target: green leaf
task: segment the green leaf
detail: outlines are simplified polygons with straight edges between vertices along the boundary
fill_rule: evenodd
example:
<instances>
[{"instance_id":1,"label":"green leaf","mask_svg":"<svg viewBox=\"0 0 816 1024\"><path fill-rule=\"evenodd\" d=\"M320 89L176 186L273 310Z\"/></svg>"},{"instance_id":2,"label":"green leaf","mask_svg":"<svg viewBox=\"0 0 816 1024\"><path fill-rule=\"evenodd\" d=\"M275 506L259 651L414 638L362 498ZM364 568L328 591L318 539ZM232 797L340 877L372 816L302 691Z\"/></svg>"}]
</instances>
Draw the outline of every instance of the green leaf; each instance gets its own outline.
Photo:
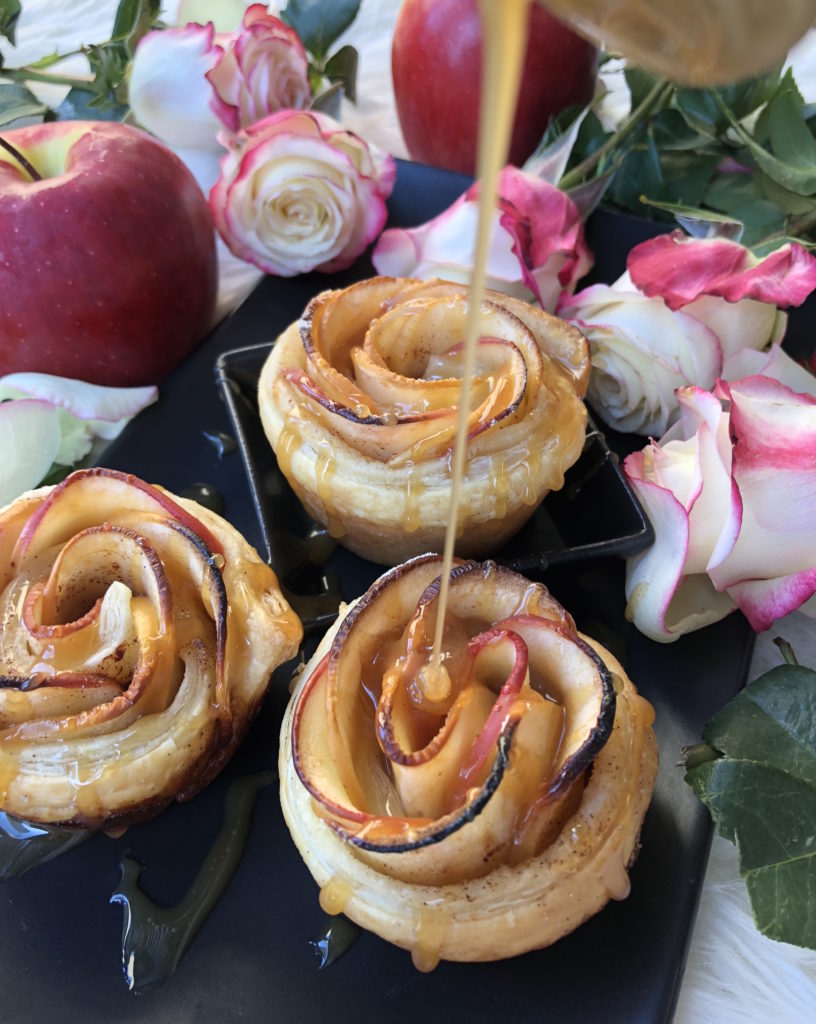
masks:
<instances>
[{"instance_id":1,"label":"green leaf","mask_svg":"<svg viewBox=\"0 0 816 1024\"><path fill-rule=\"evenodd\" d=\"M111 38L111 42L124 44L128 54L132 56L141 38L149 32L160 11L160 0L120 0L116 13Z\"/></svg>"},{"instance_id":2,"label":"green leaf","mask_svg":"<svg viewBox=\"0 0 816 1024\"><path fill-rule=\"evenodd\" d=\"M689 769L685 778L708 808L721 834L736 844L758 929L772 938L816 949L816 671L788 665L772 669L740 692L703 730L703 741L724 756Z\"/></svg>"},{"instance_id":3,"label":"green leaf","mask_svg":"<svg viewBox=\"0 0 816 1024\"><path fill-rule=\"evenodd\" d=\"M43 118L49 108L44 104L27 88L23 85L15 83L0 84L0 127L5 127L23 118Z\"/></svg>"},{"instance_id":4,"label":"green leaf","mask_svg":"<svg viewBox=\"0 0 816 1024\"><path fill-rule=\"evenodd\" d=\"M733 128L747 148L760 168L782 187L801 195L813 195L816 191L816 160L812 159L812 151L808 145L806 152L795 155L795 162L787 162L758 144L728 108L723 105L722 110ZM788 155L793 156L792 148L796 139L804 143L804 132L813 141L802 117L801 109L797 109L792 97L787 93L773 100L770 127L772 142L780 144Z\"/></svg>"},{"instance_id":5,"label":"green leaf","mask_svg":"<svg viewBox=\"0 0 816 1024\"><path fill-rule=\"evenodd\" d=\"M341 34L353 21L357 14L361 0L289 0L285 10L281 12L281 18L295 30L306 48L321 64L325 59L331 46Z\"/></svg>"},{"instance_id":6,"label":"green leaf","mask_svg":"<svg viewBox=\"0 0 816 1024\"><path fill-rule=\"evenodd\" d=\"M640 201L640 195L662 196L663 179L659 156L653 139L649 134L645 140L633 147L624 160L614 178L608 194L616 204L637 213L643 214L643 207Z\"/></svg>"},{"instance_id":7,"label":"green leaf","mask_svg":"<svg viewBox=\"0 0 816 1024\"><path fill-rule=\"evenodd\" d=\"M801 105L797 103L790 94L786 94L773 101L769 129L771 147L776 157L791 166L811 172L816 171L816 141L805 123Z\"/></svg>"},{"instance_id":8,"label":"green leaf","mask_svg":"<svg viewBox=\"0 0 816 1024\"><path fill-rule=\"evenodd\" d=\"M352 45L345 45L333 54L326 63L324 69L325 76L332 82L339 82L342 86L346 97L352 102L356 102L356 83L358 68L358 52Z\"/></svg>"},{"instance_id":9,"label":"green leaf","mask_svg":"<svg viewBox=\"0 0 816 1024\"><path fill-rule=\"evenodd\" d=\"M703 200L704 204L724 214L733 215L735 209L742 207L747 202L765 197L757 173L746 174L732 173L719 173L713 177L707 189Z\"/></svg>"},{"instance_id":10,"label":"green leaf","mask_svg":"<svg viewBox=\"0 0 816 1024\"><path fill-rule=\"evenodd\" d=\"M84 89L72 88L57 109L56 114L58 120L88 120L121 121L127 116L129 109L128 105L115 103L100 105L98 97Z\"/></svg>"},{"instance_id":11,"label":"green leaf","mask_svg":"<svg viewBox=\"0 0 816 1024\"><path fill-rule=\"evenodd\" d=\"M755 199L735 208L732 215L743 221L745 229L741 242L751 249L762 240L771 235L775 235L784 232L787 220L786 213L773 203L760 199Z\"/></svg>"},{"instance_id":12,"label":"green leaf","mask_svg":"<svg viewBox=\"0 0 816 1024\"><path fill-rule=\"evenodd\" d=\"M0 37L5 37L12 45L16 45L15 35L16 25L18 19L21 12L21 5L20 0L0 0Z\"/></svg>"},{"instance_id":13,"label":"green leaf","mask_svg":"<svg viewBox=\"0 0 816 1024\"><path fill-rule=\"evenodd\" d=\"M744 228L743 223L734 217L685 204L652 199L641 195L641 202L655 207L673 215L685 230L695 238L709 238L714 237L725 238L735 241L740 241Z\"/></svg>"},{"instance_id":14,"label":"green leaf","mask_svg":"<svg viewBox=\"0 0 816 1024\"><path fill-rule=\"evenodd\" d=\"M336 82L315 95L308 109L321 111L339 120L341 109L342 83Z\"/></svg>"},{"instance_id":15,"label":"green leaf","mask_svg":"<svg viewBox=\"0 0 816 1024\"><path fill-rule=\"evenodd\" d=\"M701 134L690 126L679 110L672 108L667 108L658 112L652 119L651 125L656 144L663 150L690 150L697 151L705 149L711 145L711 139Z\"/></svg>"},{"instance_id":16,"label":"green leaf","mask_svg":"<svg viewBox=\"0 0 816 1024\"><path fill-rule=\"evenodd\" d=\"M687 88L678 88L675 93L675 101L677 108L691 129L705 136L716 138L726 123L714 97L712 90Z\"/></svg>"}]
</instances>

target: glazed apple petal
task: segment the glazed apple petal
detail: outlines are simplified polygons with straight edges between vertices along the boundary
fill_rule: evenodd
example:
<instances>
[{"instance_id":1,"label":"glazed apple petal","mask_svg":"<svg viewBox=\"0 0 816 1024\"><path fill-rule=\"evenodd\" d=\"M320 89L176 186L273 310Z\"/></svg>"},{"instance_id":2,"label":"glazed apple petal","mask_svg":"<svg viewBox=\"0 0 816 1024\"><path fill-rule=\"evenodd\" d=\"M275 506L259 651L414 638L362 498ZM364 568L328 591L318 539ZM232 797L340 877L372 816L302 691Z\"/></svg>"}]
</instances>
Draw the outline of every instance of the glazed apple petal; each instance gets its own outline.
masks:
<instances>
[{"instance_id":1,"label":"glazed apple petal","mask_svg":"<svg viewBox=\"0 0 816 1024\"><path fill-rule=\"evenodd\" d=\"M0 469L0 509L23 492L38 485L51 467L59 450L60 442L60 425L57 410L52 404L38 399L22 399L0 403L0 449L3 453L3 460Z\"/></svg>"},{"instance_id":2,"label":"glazed apple petal","mask_svg":"<svg viewBox=\"0 0 816 1024\"><path fill-rule=\"evenodd\" d=\"M515 798L505 799L503 785L512 793L521 782L539 813L525 815L524 830L541 835L544 817L551 822L555 804L583 774L589 761L609 736L615 703L611 679L594 653L580 643L562 613L542 588L535 588L505 570L465 563L453 571L444 645L453 687L448 699L423 698L419 670L430 652L427 642L438 595L439 556L424 556L383 576L347 616L334 637L327 658L322 659L302 687L294 712L292 743L294 766L304 784L347 839L369 850L412 849L418 854L406 862L409 876L429 869L423 848L445 842L470 821L480 821L479 839L470 828L470 841L483 856L486 841L505 846L519 814ZM456 837L445 850L434 853L433 877L463 872L464 840ZM495 606L486 631L470 639L468 625L491 603ZM477 862L472 849L464 857L470 871ZM492 617L506 610L512 613L493 627ZM381 692L375 715L371 694ZM369 708L367 726L359 701ZM383 765L380 745L391 767ZM528 671L528 649L534 674Z\"/></svg>"},{"instance_id":3,"label":"glazed apple petal","mask_svg":"<svg viewBox=\"0 0 816 1024\"><path fill-rule=\"evenodd\" d=\"M122 473L102 469L76 472L60 485L19 500L0 513L0 676L0 807L9 813L42 822L69 822L97 827L129 822L156 812L173 799L185 799L207 783L234 751L266 690L272 666L294 655L301 633L299 624L277 592L275 577L236 532L215 514Z\"/></svg>"},{"instance_id":4,"label":"glazed apple petal","mask_svg":"<svg viewBox=\"0 0 816 1024\"><path fill-rule=\"evenodd\" d=\"M649 790L655 767L650 708L636 693L616 661L580 639L568 614L539 586L493 564L459 563L453 570L442 646L450 687L432 685L427 674L439 589L440 557L427 555L402 565L380 578L326 637L297 685L281 733L281 795L286 824L319 884L345 894L343 910L355 921L400 944L449 959L495 959L552 942L614 895L626 895L626 874L644 808L642 784ZM540 913L541 893L563 892L554 916ZM586 882L602 877L601 893Z\"/></svg>"},{"instance_id":5,"label":"glazed apple petal","mask_svg":"<svg viewBox=\"0 0 816 1024\"><path fill-rule=\"evenodd\" d=\"M800 305L816 286L816 260L798 244L787 244L758 262L749 249L734 242L723 239L694 240L679 230L644 241L629 252L627 268L633 282L645 295L662 297L670 309L676 310L703 295L719 296L733 303L748 298L783 307Z\"/></svg>"},{"instance_id":6,"label":"glazed apple petal","mask_svg":"<svg viewBox=\"0 0 816 1024\"><path fill-rule=\"evenodd\" d=\"M734 439L733 476L742 503L742 523L739 535L730 554L710 572L718 589L729 590L739 584L797 575L816 567L816 541L812 527L813 513L816 508L816 398L796 393L769 377L757 376L732 383L720 382L717 389L722 398L730 402L731 433Z\"/></svg>"}]
</instances>

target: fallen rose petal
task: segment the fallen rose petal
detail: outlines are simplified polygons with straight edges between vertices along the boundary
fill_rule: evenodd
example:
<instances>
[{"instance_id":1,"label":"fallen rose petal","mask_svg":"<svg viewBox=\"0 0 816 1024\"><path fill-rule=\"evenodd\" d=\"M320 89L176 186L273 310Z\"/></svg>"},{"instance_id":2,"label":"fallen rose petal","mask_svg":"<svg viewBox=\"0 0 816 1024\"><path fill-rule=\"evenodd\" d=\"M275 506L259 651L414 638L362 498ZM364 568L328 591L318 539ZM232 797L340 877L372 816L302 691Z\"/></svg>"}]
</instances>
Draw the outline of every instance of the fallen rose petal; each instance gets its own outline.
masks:
<instances>
[{"instance_id":1,"label":"fallen rose petal","mask_svg":"<svg viewBox=\"0 0 816 1024\"><path fill-rule=\"evenodd\" d=\"M60 445L60 428L57 409L51 404L40 400L25 399L0 403L0 452L4 453L0 466L0 507L5 506L25 491L37 486L47 473L54 461Z\"/></svg>"},{"instance_id":2,"label":"fallen rose petal","mask_svg":"<svg viewBox=\"0 0 816 1024\"><path fill-rule=\"evenodd\" d=\"M719 296L731 302L749 298L783 307L800 305L816 287L816 259L797 244L787 244L758 262L749 249L737 243L723 239L692 239L679 230L647 240L631 250L627 259L627 268L633 282L645 295L662 297L671 309L679 309L703 295Z\"/></svg>"},{"instance_id":3,"label":"fallen rose petal","mask_svg":"<svg viewBox=\"0 0 816 1024\"><path fill-rule=\"evenodd\" d=\"M115 423L132 418L158 398L158 389L154 386L127 388L107 387L42 373L22 372L0 376L0 400L25 396L44 400L65 409L77 418Z\"/></svg>"}]
</instances>

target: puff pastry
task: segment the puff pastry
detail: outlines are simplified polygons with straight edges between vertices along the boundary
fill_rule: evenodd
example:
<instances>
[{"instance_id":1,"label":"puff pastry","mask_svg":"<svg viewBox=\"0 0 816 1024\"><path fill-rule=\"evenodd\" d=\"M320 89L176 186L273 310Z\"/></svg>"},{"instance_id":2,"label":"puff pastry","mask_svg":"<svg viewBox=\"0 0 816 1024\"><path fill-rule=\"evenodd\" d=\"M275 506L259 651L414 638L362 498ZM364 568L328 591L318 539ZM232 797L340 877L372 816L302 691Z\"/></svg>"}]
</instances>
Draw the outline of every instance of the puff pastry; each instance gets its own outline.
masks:
<instances>
[{"instance_id":1,"label":"puff pastry","mask_svg":"<svg viewBox=\"0 0 816 1024\"><path fill-rule=\"evenodd\" d=\"M316 296L300 319L281 334L263 369L258 389L262 422L281 469L309 513L352 551L389 566L421 552L441 549L449 512L451 468L469 298L467 286L439 281L426 282L380 277ZM459 555L480 555L496 548L520 528L549 490L562 487L565 471L579 456L584 442L586 413L583 401L590 366L587 344L580 332L562 321L515 298L488 291L481 307L476 372L473 380L465 478L463 482L457 548Z\"/></svg>"},{"instance_id":2,"label":"puff pastry","mask_svg":"<svg viewBox=\"0 0 816 1024\"><path fill-rule=\"evenodd\" d=\"M452 572L443 647L449 690L430 688L423 670L431 650L441 563L437 556L421 556L383 575L328 634L298 681L282 726L280 765L282 808L293 839L319 887L324 910L343 913L389 941L411 950L416 964L425 970L441 959L479 961L506 957L551 944L614 898L624 898L657 768L652 709L610 653L577 633L573 621L544 588L494 564L460 563Z\"/></svg>"},{"instance_id":3,"label":"puff pastry","mask_svg":"<svg viewBox=\"0 0 816 1024\"><path fill-rule=\"evenodd\" d=\"M76 471L58 486L28 493L0 512L0 809L27 820L107 828L153 814L174 799L186 799L205 785L230 757L256 712L274 668L295 654L302 634L300 623L281 595L274 574L229 524L206 508L111 469Z\"/></svg>"}]
</instances>

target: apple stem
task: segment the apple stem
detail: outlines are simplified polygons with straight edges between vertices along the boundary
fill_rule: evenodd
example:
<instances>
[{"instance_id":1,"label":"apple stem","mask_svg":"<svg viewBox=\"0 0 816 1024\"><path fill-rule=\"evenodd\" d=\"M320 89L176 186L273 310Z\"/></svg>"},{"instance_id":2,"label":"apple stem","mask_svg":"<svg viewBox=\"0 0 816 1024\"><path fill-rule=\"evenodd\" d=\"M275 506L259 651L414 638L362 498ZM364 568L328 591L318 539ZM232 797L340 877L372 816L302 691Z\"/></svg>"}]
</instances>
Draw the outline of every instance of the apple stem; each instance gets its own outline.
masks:
<instances>
[{"instance_id":1,"label":"apple stem","mask_svg":"<svg viewBox=\"0 0 816 1024\"><path fill-rule=\"evenodd\" d=\"M42 181L42 176L34 167L23 154L18 151L13 145L0 135L0 147L6 150L23 168L33 181Z\"/></svg>"}]
</instances>

